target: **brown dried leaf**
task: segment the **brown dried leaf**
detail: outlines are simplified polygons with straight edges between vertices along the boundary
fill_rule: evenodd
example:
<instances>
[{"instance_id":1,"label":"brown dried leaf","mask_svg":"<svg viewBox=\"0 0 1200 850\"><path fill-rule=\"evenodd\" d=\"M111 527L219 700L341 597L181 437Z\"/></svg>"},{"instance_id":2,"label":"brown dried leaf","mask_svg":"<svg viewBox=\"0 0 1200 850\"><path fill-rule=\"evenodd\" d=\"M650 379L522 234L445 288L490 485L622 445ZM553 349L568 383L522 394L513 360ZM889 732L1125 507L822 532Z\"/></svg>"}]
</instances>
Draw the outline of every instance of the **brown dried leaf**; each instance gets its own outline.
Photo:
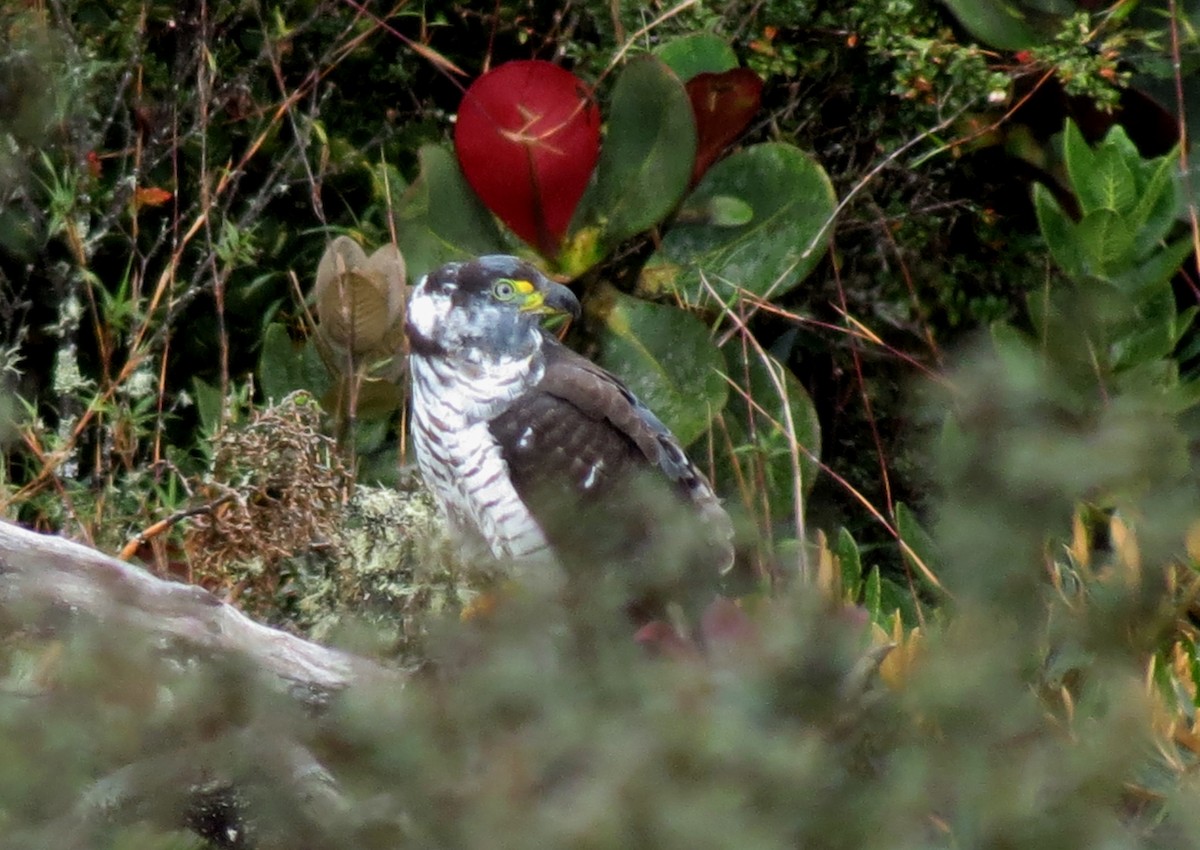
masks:
<instances>
[{"instance_id":1,"label":"brown dried leaf","mask_svg":"<svg viewBox=\"0 0 1200 850\"><path fill-rule=\"evenodd\" d=\"M406 267L404 257L397 246L389 243L378 248L366 261L365 271L368 276L373 278L386 294L389 322L393 322L403 314L407 294L406 281Z\"/></svg>"},{"instance_id":2,"label":"brown dried leaf","mask_svg":"<svg viewBox=\"0 0 1200 850\"><path fill-rule=\"evenodd\" d=\"M383 358L398 350L402 341L402 322L405 298L405 265L402 255L394 245L384 245L369 258L353 240L343 236L331 243L318 266L315 293L320 333L334 348L349 352L355 359L369 362Z\"/></svg>"}]
</instances>

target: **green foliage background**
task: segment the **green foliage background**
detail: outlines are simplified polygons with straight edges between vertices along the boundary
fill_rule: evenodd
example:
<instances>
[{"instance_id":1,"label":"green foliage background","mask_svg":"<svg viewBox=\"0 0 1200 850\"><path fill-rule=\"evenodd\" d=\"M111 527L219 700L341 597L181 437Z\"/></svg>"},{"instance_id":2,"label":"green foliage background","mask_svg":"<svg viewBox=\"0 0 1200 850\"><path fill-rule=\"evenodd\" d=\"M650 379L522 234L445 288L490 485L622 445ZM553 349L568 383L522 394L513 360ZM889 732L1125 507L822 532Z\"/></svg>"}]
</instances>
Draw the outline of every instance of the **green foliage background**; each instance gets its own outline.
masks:
<instances>
[{"instance_id":1,"label":"green foliage background","mask_svg":"<svg viewBox=\"0 0 1200 850\"><path fill-rule=\"evenodd\" d=\"M154 484L176 489L198 450L198 380L226 395L253 371L269 320L281 316L300 335L304 318L296 287L306 292L329 233L350 232L369 246L387 242L393 225L386 210L417 176L420 145L442 140L469 76L508 58L559 55L585 79L602 80L618 45L648 23L632 8L574 7L564 16L531 5L484 14L460 7L358 11L352 5L329 2L269 6L221 4L179 11L150 4L59 4L36 12L6 12L8 114L18 146L5 154L5 323L11 379L46 427L28 471L20 454L12 477L17 486L36 481L15 505L27 520L120 540L144 522L143 487L115 485L155 463ZM725 34L747 63L769 76L767 105L747 140L782 138L812 152L832 177L839 196L858 188L838 220L836 271L827 263L781 306L810 324L762 319L757 334L777 358L794 368L822 409L826 459L872 501L888 503L880 483L895 477L896 497L913 497L900 434L900 387L911 366L897 353L933 363L961 331L1012 313L1015 296L1044 277L1024 190L988 150L973 158L934 157L913 170L899 159L864 181L882 154L928 130L934 119L983 98L998 84L977 47L939 40L937 12L916 7L761 5L749 20L738 9L685 5L629 42L632 54L698 28ZM108 490L102 523L85 491L77 507L57 507L44 460L61 457ZM846 313L864 323L890 347L867 346L853 336L818 332L820 321L843 325ZM835 485L815 500L835 511L829 520L855 523L858 510ZM424 44L467 73L460 77L411 47ZM955 60L920 60L920 37ZM921 95L903 83L923 73L936 88ZM174 194L157 206L137 200L157 188ZM874 419L874 452L861 452L863 431ZM864 393L881 401L868 412L857 399ZM902 45L882 33L911 32ZM53 81L49 86L21 85L26 78Z\"/></svg>"}]
</instances>

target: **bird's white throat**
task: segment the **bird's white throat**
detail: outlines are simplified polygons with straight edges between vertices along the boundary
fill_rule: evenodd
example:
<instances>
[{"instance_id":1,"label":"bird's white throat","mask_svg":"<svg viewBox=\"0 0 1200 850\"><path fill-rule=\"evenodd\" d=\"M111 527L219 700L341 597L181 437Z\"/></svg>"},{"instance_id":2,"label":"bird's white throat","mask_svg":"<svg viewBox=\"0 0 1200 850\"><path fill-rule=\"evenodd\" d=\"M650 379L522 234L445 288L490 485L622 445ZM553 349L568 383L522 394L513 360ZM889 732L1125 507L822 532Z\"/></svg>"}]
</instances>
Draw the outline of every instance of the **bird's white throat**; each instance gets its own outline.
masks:
<instances>
[{"instance_id":1,"label":"bird's white throat","mask_svg":"<svg viewBox=\"0 0 1200 850\"><path fill-rule=\"evenodd\" d=\"M415 353L409 357L413 383L412 409L415 417L423 412L435 415L443 421L465 427L476 422L489 420L501 412L522 392L540 381L544 371L540 344L533 352L523 357L486 358L478 349L469 349L445 356L429 357Z\"/></svg>"}]
</instances>

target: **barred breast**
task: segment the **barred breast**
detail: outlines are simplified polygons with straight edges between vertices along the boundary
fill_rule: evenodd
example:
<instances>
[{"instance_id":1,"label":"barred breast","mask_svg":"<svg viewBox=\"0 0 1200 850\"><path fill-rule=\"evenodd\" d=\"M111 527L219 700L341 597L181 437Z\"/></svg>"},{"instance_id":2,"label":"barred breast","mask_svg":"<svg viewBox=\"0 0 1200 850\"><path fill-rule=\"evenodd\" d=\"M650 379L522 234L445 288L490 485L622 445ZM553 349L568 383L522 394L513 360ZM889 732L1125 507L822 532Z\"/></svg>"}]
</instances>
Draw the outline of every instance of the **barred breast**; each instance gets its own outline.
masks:
<instances>
[{"instance_id":1,"label":"barred breast","mask_svg":"<svg viewBox=\"0 0 1200 850\"><path fill-rule=\"evenodd\" d=\"M503 560L552 559L545 534L514 488L503 455L487 423L525 389L530 379L540 380L540 368L527 357L464 372L461 364L454 368L442 360L414 355L412 359L412 434L417 463L465 557L472 558L484 554Z\"/></svg>"}]
</instances>

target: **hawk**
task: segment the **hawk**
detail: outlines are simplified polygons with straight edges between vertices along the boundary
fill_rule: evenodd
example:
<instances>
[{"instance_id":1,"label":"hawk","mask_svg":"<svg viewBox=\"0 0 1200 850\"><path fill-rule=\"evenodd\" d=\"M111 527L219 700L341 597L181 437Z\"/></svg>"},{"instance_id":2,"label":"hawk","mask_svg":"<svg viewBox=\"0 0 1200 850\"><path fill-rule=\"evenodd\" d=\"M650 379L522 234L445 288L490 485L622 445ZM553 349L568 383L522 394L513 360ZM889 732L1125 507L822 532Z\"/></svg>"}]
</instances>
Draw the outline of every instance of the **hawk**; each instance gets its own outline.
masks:
<instances>
[{"instance_id":1,"label":"hawk","mask_svg":"<svg viewBox=\"0 0 1200 850\"><path fill-rule=\"evenodd\" d=\"M619 379L568 348L540 326L542 318L560 313L579 317L580 304L569 288L550 280L532 265L513 256L492 255L445 265L422 278L409 295L406 324L412 382L411 433L418 466L465 556L488 555L502 561L548 561L565 567L599 562L636 564L670 555L681 558L687 571L701 564L713 577L732 563L732 524L710 486L669 430ZM656 538L673 536L682 543L664 548Z\"/></svg>"}]
</instances>

